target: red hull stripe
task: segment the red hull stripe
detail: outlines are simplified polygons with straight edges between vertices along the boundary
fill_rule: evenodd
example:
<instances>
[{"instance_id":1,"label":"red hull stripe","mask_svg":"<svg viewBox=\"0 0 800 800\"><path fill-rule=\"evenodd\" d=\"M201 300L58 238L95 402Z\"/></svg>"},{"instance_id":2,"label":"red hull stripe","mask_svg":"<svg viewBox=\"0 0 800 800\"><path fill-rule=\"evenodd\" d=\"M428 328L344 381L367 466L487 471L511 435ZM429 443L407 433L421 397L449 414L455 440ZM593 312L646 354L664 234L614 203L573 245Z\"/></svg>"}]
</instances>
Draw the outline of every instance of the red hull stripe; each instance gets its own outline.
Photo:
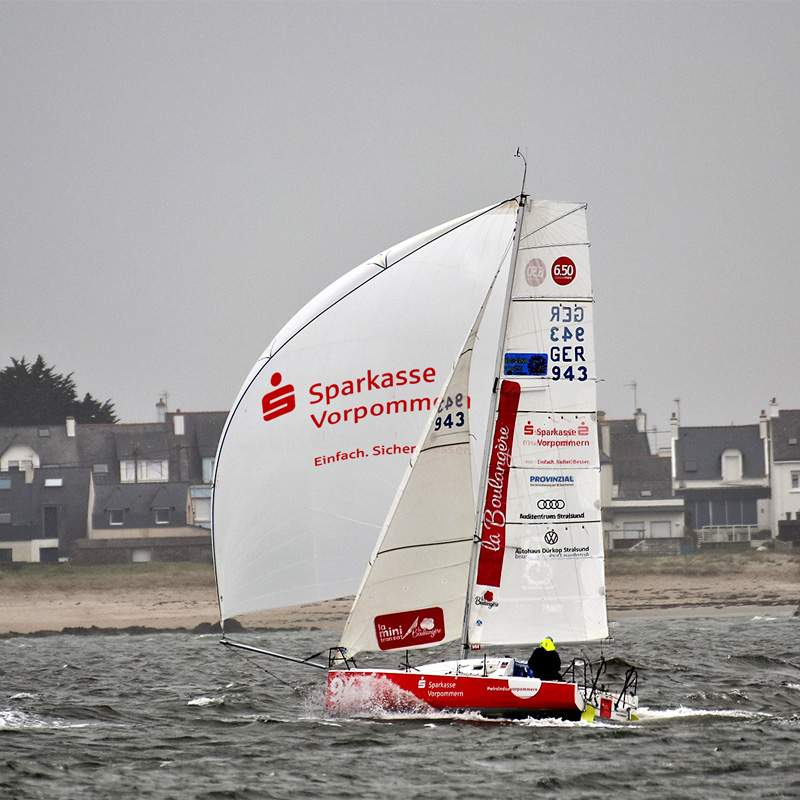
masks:
<instances>
[{"instance_id":1,"label":"red hull stripe","mask_svg":"<svg viewBox=\"0 0 800 800\"><path fill-rule=\"evenodd\" d=\"M539 682L529 678L502 678L437 675L409 672L350 670L334 670L329 673L327 705L330 710L352 710L355 706L378 707L387 710L402 710L421 705L439 709L526 712L580 713L583 709L576 683Z\"/></svg>"}]
</instances>

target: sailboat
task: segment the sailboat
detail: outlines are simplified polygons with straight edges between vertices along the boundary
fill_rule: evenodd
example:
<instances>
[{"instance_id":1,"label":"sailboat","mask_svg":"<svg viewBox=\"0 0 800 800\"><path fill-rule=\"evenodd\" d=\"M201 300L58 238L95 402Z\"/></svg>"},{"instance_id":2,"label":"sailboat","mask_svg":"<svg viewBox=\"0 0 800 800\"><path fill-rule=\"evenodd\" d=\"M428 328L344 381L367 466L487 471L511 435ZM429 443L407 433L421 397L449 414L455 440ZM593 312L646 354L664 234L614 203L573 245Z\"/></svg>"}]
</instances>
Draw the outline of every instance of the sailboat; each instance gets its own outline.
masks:
<instances>
[{"instance_id":1,"label":"sailboat","mask_svg":"<svg viewBox=\"0 0 800 800\"><path fill-rule=\"evenodd\" d=\"M584 204L531 200L524 192L518 196L458 218L397 245L346 274L304 307L270 343L243 385L222 434L215 469L212 515L214 559L224 643L328 670L326 706L331 713L348 714L365 709L474 711L487 716L631 720L637 709L637 674L631 666L615 691L606 687L606 659L573 658L557 680L538 678L510 652L550 636L563 648L603 642L609 634L605 597L592 296ZM231 639L225 621L252 612L349 596L356 595L339 642L325 664ZM460 641L460 658L413 665L411 653ZM358 666L363 654L394 655L405 654L400 667Z\"/></svg>"}]
</instances>

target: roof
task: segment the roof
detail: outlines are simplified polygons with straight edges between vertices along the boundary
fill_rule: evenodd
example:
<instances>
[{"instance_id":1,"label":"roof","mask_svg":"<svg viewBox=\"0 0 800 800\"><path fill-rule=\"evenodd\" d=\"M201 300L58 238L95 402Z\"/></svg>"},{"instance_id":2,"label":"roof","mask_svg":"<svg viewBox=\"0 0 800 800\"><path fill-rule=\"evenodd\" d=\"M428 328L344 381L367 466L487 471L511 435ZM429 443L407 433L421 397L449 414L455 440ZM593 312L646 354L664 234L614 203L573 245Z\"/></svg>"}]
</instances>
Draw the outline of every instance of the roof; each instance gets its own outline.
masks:
<instances>
[{"instance_id":1,"label":"roof","mask_svg":"<svg viewBox=\"0 0 800 800\"><path fill-rule=\"evenodd\" d=\"M764 478L766 474L764 443L761 437L759 424L737 426L679 427L678 438L675 442L676 478L680 480L719 480L721 473L721 456L725 450L739 450L742 454L742 479Z\"/></svg>"},{"instance_id":2,"label":"roof","mask_svg":"<svg viewBox=\"0 0 800 800\"><path fill-rule=\"evenodd\" d=\"M171 516L169 526L185 526L189 487L189 483L152 483L101 485L96 487L93 515L93 527L99 529L108 528L108 510L121 510L125 512L124 524L120 527L147 528L153 527L153 510L157 508L169 508L175 512Z\"/></svg>"},{"instance_id":3,"label":"roof","mask_svg":"<svg viewBox=\"0 0 800 800\"><path fill-rule=\"evenodd\" d=\"M777 462L782 461L800 461L800 410L780 410L778 417L771 419L771 436L773 460Z\"/></svg>"},{"instance_id":4,"label":"roof","mask_svg":"<svg viewBox=\"0 0 800 800\"><path fill-rule=\"evenodd\" d=\"M655 456L638 457L613 461L613 479L618 488L615 499L663 499L673 497L671 475L671 459Z\"/></svg>"},{"instance_id":5,"label":"roof","mask_svg":"<svg viewBox=\"0 0 800 800\"><path fill-rule=\"evenodd\" d=\"M607 420L610 437L610 456L613 472L613 481L617 488L615 499L622 500L646 500L672 498L671 467L670 459L652 455L647 433L638 429L636 419Z\"/></svg>"},{"instance_id":6,"label":"roof","mask_svg":"<svg viewBox=\"0 0 800 800\"><path fill-rule=\"evenodd\" d=\"M647 433L637 429L636 419L624 419L622 420L611 420L607 422L610 429L611 441L611 457L615 462L619 459L650 457L651 453Z\"/></svg>"},{"instance_id":7,"label":"roof","mask_svg":"<svg viewBox=\"0 0 800 800\"><path fill-rule=\"evenodd\" d=\"M17 426L0 428L0 456L13 445L25 445L33 449L38 455L42 466L51 465L73 466L79 464L78 450L75 437L67 437L65 426L40 425L42 426Z\"/></svg>"}]
</instances>

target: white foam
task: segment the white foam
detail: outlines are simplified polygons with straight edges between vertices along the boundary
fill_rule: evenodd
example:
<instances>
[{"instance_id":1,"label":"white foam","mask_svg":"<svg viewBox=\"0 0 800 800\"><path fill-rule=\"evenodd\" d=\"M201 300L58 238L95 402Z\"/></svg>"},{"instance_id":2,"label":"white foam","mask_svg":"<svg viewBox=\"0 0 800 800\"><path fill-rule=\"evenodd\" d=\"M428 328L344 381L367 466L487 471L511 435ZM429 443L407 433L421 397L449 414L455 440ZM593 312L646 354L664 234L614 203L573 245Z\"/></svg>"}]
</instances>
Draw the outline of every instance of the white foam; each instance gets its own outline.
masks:
<instances>
[{"instance_id":1,"label":"white foam","mask_svg":"<svg viewBox=\"0 0 800 800\"><path fill-rule=\"evenodd\" d=\"M44 729L85 727L90 723L72 722L55 719L51 719L38 715L19 710L8 709L4 710L0 710L0 729L9 730L32 729Z\"/></svg>"},{"instance_id":2,"label":"white foam","mask_svg":"<svg viewBox=\"0 0 800 800\"><path fill-rule=\"evenodd\" d=\"M187 705L194 706L210 706L221 705L225 699L225 695L218 697L201 696L188 701Z\"/></svg>"},{"instance_id":3,"label":"white foam","mask_svg":"<svg viewBox=\"0 0 800 800\"><path fill-rule=\"evenodd\" d=\"M636 713L640 721L651 721L682 718L719 717L723 718L760 719L772 716L762 712L755 712L733 709L718 709L712 710L691 708L683 706L671 709L651 709L647 707L640 707Z\"/></svg>"}]
</instances>

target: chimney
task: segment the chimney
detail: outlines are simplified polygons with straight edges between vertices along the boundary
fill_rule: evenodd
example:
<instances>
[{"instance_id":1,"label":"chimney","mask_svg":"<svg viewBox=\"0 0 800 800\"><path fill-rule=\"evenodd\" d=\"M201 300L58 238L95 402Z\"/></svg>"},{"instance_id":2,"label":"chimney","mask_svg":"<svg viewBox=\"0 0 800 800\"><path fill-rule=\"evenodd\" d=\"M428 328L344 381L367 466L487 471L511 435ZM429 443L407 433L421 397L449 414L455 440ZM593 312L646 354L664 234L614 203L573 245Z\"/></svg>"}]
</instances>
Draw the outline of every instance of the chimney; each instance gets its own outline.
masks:
<instances>
[{"instance_id":1,"label":"chimney","mask_svg":"<svg viewBox=\"0 0 800 800\"><path fill-rule=\"evenodd\" d=\"M68 416L66 419L66 436L70 438L75 437L76 429L76 421L74 417Z\"/></svg>"},{"instance_id":2,"label":"chimney","mask_svg":"<svg viewBox=\"0 0 800 800\"><path fill-rule=\"evenodd\" d=\"M166 418L166 411L167 407L163 397L156 403L157 422L165 422Z\"/></svg>"},{"instance_id":3,"label":"chimney","mask_svg":"<svg viewBox=\"0 0 800 800\"><path fill-rule=\"evenodd\" d=\"M641 433L646 432L646 415L641 408L637 408L634 415L634 419L636 423L636 427L637 431Z\"/></svg>"},{"instance_id":4,"label":"chimney","mask_svg":"<svg viewBox=\"0 0 800 800\"><path fill-rule=\"evenodd\" d=\"M770 405L770 411L769 416L772 418L777 418L779 415L779 409L778 404L776 398L772 398Z\"/></svg>"},{"instance_id":5,"label":"chimney","mask_svg":"<svg viewBox=\"0 0 800 800\"><path fill-rule=\"evenodd\" d=\"M184 417L181 413L177 413L173 415L173 427L175 436L183 436L185 431L184 430Z\"/></svg>"},{"instance_id":6,"label":"chimney","mask_svg":"<svg viewBox=\"0 0 800 800\"><path fill-rule=\"evenodd\" d=\"M768 432L768 418L765 411L763 409L760 415L759 422L759 426L760 438L766 439Z\"/></svg>"},{"instance_id":7,"label":"chimney","mask_svg":"<svg viewBox=\"0 0 800 800\"><path fill-rule=\"evenodd\" d=\"M670 422L671 430L671 436L672 440L677 440L679 437L679 423L678 418L676 412L673 412L671 418Z\"/></svg>"}]
</instances>

